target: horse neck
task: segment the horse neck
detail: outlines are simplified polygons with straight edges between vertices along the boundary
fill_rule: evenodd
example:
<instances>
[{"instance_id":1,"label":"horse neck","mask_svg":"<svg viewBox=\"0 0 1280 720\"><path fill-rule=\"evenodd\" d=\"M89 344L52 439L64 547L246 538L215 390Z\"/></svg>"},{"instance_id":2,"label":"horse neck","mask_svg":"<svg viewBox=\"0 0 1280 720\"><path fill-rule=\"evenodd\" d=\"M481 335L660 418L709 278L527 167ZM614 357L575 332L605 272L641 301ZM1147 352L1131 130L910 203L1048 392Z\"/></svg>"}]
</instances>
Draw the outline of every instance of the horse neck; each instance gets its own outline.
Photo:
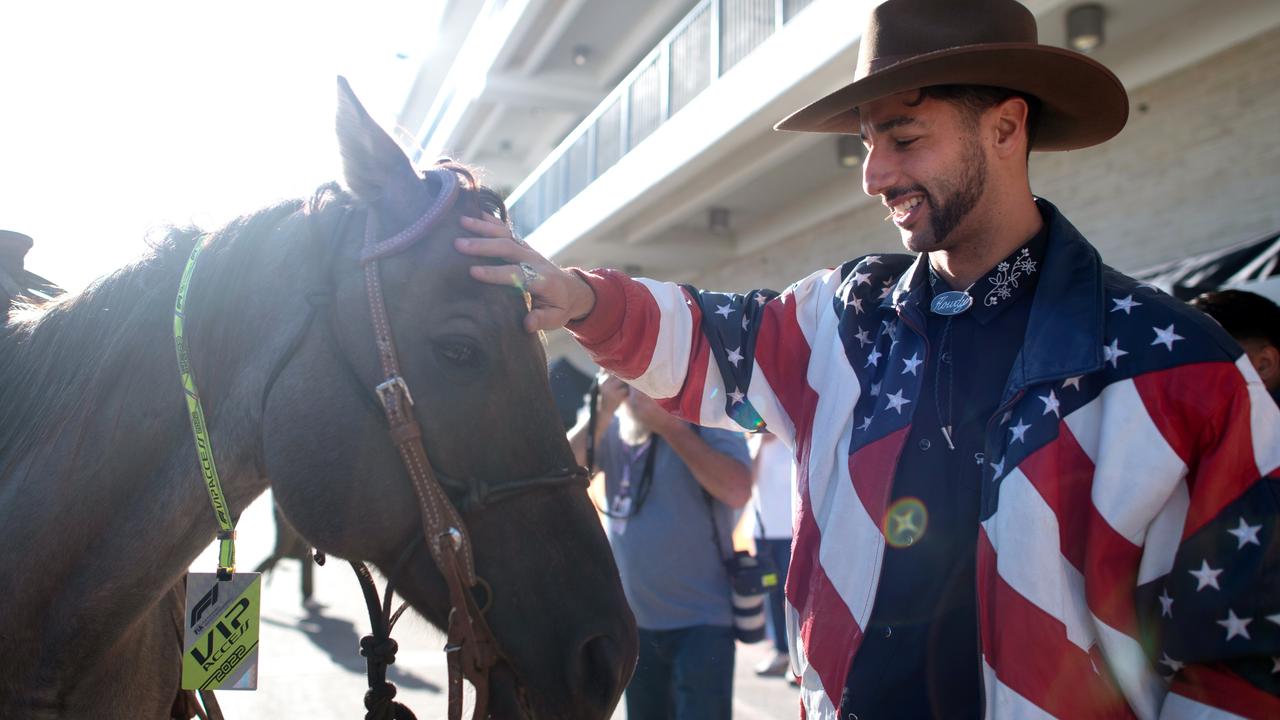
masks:
<instances>
[{"instance_id":1,"label":"horse neck","mask_svg":"<svg viewBox=\"0 0 1280 720\"><path fill-rule=\"evenodd\" d=\"M4 348L3 364L50 362L68 366L35 373L65 398L81 398L81 408L42 423L42 441L0 444L0 543L24 552L2 554L0 576L22 580L20 599L7 598L0 636L20 646L23 639L43 661L31 664L32 654L6 652L37 674L5 673L6 660L0 660L0 677L47 687L75 674L62 653L74 645L77 657L89 659L110 646L130 623L176 582L217 531L213 511L200 476L173 349L173 303L182 262L164 261L163 253L154 261L125 269L30 326L27 348L57 350L64 358L41 358ZM298 267L307 235L282 228L275 222L263 237L220 236L199 260L186 315L193 370L202 396L222 484L235 517L267 486L260 469L260 418L262 395L269 369L306 313ZM107 305L131 287L142 287L146 296L134 304ZM78 359L101 369L94 373L57 360ZM49 336L88 327L94 330L79 338Z\"/></svg>"}]
</instances>

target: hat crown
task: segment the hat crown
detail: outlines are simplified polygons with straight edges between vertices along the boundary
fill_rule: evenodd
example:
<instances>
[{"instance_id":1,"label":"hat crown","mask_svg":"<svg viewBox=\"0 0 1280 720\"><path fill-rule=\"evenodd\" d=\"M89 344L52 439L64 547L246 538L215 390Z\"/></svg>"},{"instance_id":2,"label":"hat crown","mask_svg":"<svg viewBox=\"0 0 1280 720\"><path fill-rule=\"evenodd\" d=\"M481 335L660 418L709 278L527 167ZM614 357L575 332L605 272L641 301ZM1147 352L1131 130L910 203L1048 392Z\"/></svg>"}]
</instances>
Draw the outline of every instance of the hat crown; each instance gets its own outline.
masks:
<instances>
[{"instance_id":1,"label":"hat crown","mask_svg":"<svg viewBox=\"0 0 1280 720\"><path fill-rule=\"evenodd\" d=\"M913 57L948 49L972 45L1015 43L1038 43L1038 33L1034 15L1017 0L888 0L873 9L861 39L855 78L859 79Z\"/></svg>"}]
</instances>

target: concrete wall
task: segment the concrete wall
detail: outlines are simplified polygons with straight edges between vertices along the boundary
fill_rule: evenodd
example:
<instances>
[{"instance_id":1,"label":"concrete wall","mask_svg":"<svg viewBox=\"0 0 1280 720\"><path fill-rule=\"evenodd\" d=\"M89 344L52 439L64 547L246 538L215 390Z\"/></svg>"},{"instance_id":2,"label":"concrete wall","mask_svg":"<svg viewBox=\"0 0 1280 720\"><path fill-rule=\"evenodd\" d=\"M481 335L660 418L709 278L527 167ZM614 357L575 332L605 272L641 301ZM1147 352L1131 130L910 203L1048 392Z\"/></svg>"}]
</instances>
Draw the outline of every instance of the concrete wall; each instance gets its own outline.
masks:
<instances>
[{"instance_id":1,"label":"concrete wall","mask_svg":"<svg viewBox=\"0 0 1280 720\"><path fill-rule=\"evenodd\" d=\"M1280 72L1280 30L1273 30L1195 65L1131 91L1132 113L1126 129L1116 138L1098 147L1067 153L1032 154L1032 190L1055 203L1101 251L1106 262L1129 271L1252 238L1280 228ZM896 228L883 220L887 212L878 204L849 213L695 278L701 288L736 291L759 287L780 288L818 268L833 265L868 251L901 251Z\"/></svg>"}]
</instances>

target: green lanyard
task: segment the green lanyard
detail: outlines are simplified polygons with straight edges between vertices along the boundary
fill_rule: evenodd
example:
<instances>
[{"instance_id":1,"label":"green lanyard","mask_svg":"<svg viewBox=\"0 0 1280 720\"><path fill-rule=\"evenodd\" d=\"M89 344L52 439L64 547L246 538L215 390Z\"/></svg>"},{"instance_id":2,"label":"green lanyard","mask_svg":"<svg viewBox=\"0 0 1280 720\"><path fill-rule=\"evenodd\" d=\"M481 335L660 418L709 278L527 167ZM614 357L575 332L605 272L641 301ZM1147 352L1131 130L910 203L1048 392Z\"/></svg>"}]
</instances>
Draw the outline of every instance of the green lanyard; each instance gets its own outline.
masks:
<instances>
[{"instance_id":1,"label":"green lanyard","mask_svg":"<svg viewBox=\"0 0 1280 720\"><path fill-rule=\"evenodd\" d=\"M211 501L219 527L217 538L220 542L217 575L219 580L231 580L235 570L235 553L234 549L235 529L217 472L203 410L191 369L184 326L184 318L189 286L198 258L204 247L204 235L197 241L190 255L179 285L174 314L174 336L179 368L188 406L190 421L198 454L202 477Z\"/></svg>"}]
</instances>

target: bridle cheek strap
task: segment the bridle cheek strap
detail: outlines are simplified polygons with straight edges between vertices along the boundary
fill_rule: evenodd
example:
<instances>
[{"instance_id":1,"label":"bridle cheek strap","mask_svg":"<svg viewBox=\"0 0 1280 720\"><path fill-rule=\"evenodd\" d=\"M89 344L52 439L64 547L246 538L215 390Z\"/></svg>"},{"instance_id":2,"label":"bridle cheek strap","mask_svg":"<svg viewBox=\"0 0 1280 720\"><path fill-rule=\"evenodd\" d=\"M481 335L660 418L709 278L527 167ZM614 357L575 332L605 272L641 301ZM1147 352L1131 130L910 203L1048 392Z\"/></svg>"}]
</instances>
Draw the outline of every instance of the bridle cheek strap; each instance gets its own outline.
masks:
<instances>
[{"instance_id":1,"label":"bridle cheek strap","mask_svg":"<svg viewBox=\"0 0 1280 720\"><path fill-rule=\"evenodd\" d=\"M471 539L460 515L437 478L422 441L422 429L414 416L412 394L403 378L381 284L378 259L388 254L402 250L425 235L458 195L457 178L451 170L434 170L443 185L436 201L424 217L388 241L377 242L377 227L373 212L368 213L362 262L377 351L383 379L375 389L387 419L390 436L400 455L418 499L427 546L448 586L451 606L448 623L449 720L460 720L462 712L462 678L471 681L477 692L473 718L486 718L489 689L489 671L500 656L495 639L470 589L481 583L475 570Z\"/></svg>"},{"instance_id":2,"label":"bridle cheek strap","mask_svg":"<svg viewBox=\"0 0 1280 720\"><path fill-rule=\"evenodd\" d=\"M374 388L387 419L390 436L401 456L417 496L429 550L439 567L444 570L444 546L449 543L461 556L461 572L468 587L477 584L470 539L460 516L435 476L422 442L422 429L413 414L413 397L401 374L397 351L381 286L379 264L375 261L364 264L365 280L378 356L384 380ZM370 212L366 225L366 248L373 246L376 230L374 215Z\"/></svg>"}]
</instances>

